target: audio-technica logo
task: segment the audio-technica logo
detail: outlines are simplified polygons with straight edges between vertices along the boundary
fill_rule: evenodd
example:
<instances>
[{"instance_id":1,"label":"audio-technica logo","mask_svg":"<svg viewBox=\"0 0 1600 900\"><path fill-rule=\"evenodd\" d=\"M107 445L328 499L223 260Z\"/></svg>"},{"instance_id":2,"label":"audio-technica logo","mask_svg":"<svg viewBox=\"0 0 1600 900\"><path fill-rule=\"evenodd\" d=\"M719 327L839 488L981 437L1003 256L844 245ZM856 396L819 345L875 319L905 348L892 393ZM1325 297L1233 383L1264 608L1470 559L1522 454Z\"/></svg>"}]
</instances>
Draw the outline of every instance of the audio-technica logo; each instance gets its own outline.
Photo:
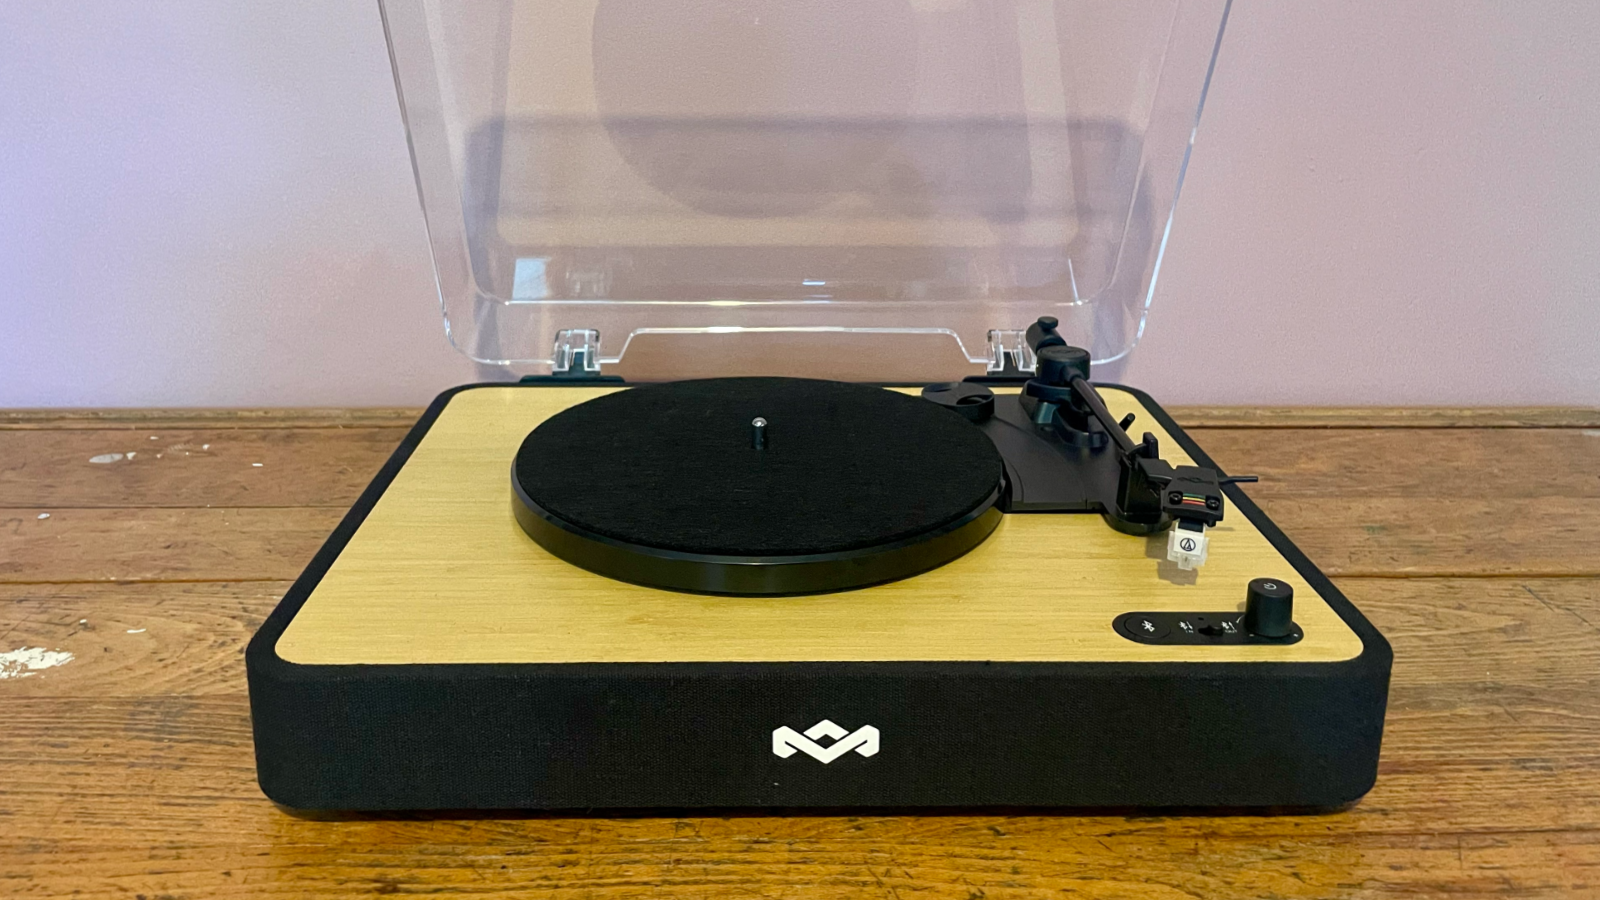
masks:
<instances>
[{"instance_id":1,"label":"audio-technica logo","mask_svg":"<svg viewBox=\"0 0 1600 900\"><path fill-rule=\"evenodd\" d=\"M801 751L824 764L828 764L853 750L861 756L870 757L878 753L880 748L880 732L876 727L866 724L852 733L829 720L824 719L802 733L798 732L787 726L781 726L772 732L772 753L781 758L788 758ZM824 746L817 741L825 738L833 742Z\"/></svg>"}]
</instances>

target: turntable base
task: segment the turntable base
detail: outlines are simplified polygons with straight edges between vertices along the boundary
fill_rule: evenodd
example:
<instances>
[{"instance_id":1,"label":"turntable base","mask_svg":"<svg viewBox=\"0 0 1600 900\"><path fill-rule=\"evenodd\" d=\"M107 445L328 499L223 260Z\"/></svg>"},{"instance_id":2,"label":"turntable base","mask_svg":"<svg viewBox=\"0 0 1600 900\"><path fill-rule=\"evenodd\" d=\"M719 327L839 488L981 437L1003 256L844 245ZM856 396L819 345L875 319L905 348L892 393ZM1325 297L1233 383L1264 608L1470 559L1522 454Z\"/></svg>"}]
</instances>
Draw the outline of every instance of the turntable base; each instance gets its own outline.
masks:
<instances>
[{"instance_id":1,"label":"turntable base","mask_svg":"<svg viewBox=\"0 0 1600 900\"><path fill-rule=\"evenodd\" d=\"M1227 488L1235 513L1212 530L1211 559L1202 570L1185 572L1165 560L1158 537L1115 532L1093 514L1006 514L990 538L946 565L891 583L836 593L783 597L704 596L626 584L561 561L530 539L510 515L507 464L531 429L554 414L622 387L486 384L440 396L258 634L248 653L260 782L270 797L288 806L325 809L783 806L1336 805L1364 794L1375 775L1389 670L1388 644L1234 486ZM1238 613L1249 581L1262 576L1292 585L1303 641L1278 645L1135 642L1116 632L1112 620L1128 611ZM1135 391L1101 388L1115 416L1136 411L1175 465L1205 459L1157 406Z\"/></svg>"}]
</instances>

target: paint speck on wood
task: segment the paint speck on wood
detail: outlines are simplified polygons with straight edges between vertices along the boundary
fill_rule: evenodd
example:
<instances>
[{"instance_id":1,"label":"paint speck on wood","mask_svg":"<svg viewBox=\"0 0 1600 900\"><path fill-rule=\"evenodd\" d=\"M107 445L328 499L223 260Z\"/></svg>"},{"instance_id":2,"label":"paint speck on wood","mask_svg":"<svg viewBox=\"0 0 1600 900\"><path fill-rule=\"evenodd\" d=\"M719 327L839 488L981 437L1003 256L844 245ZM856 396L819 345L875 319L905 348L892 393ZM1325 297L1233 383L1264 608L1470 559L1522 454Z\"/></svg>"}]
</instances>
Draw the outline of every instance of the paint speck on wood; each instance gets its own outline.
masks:
<instances>
[{"instance_id":1,"label":"paint speck on wood","mask_svg":"<svg viewBox=\"0 0 1600 900\"><path fill-rule=\"evenodd\" d=\"M0 653L0 680L29 677L42 671L65 664L75 658L73 653L65 651L54 651L39 647L23 647L12 651Z\"/></svg>"}]
</instances>

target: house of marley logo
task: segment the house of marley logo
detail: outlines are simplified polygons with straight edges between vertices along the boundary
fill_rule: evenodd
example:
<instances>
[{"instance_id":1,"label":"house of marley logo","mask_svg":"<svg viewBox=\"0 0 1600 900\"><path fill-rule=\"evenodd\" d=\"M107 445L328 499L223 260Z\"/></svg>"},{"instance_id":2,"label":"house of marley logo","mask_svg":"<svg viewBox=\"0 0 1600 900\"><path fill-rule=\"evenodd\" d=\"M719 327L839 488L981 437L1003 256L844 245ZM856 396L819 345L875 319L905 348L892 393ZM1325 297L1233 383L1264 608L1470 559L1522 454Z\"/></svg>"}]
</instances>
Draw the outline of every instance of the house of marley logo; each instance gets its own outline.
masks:
<instances>
[{"instance_id":1,"label":"house of marley logo","mask_svg":"<svg viewBox=\"0 0 1600 900\"><path fill-rule=\"evenodd\" d=\"M772 732L772 753L781 758L787 758L794 755L796 751L802 751L825 765L853 750L865 758L879 753L880 733L876 727L869 725L864 726L851 733L825 718L802 733L798 732L787 726L781 726ZM825 746L816 742L824 737L833 742Z\"/></svg>"}]
</instances>

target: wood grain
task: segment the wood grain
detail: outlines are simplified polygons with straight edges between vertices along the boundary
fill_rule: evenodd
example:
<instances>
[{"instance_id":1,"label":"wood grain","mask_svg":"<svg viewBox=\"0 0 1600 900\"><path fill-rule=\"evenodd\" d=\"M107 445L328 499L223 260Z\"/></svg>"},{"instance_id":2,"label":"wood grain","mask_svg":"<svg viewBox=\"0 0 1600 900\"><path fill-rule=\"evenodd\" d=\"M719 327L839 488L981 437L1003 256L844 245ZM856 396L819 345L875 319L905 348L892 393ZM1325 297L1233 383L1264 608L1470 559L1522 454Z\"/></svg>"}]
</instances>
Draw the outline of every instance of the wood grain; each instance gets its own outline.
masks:
<instances>
[{"instance_id":1,"label":"wood grain","mask_svg":"<svg viewBox=\"0 0 1600 900\"><path fill-rule=\"evenodd\" d=\"M11 881L24 897L81 891L90 896L203 897L282 897L441 894L448 896L586 898L693 897L846 898L1035 898L1043 896L1119 898L1257 897L1298 898L1593 896L1591 875L1600 858L1594 834L1577 832L1458 835L1323 835L1216 837L1182 841L1183 853L1167 852L1168 840L1136 832L1084 838L1058 833L1058 819L930 818L915 830L886 819L706 818L659 820L644 828L594 820L484 822L378 823L260 822L261 827L189 841L154 844L135 858L102 849L90 841L46 842L50 852L30 855ZM494 844L463 843L462 835L500 832Z\"/></svg>"},{"instance_id":2,"label":"wood grain","mask_svg":"<svg viewBox=\"0 0 1600 900\"><path fill-rule=\"evenodd\" d=\"M606 393L610 389L483 387L455 394L275 645L280 658L301 664L964 660L969 661L1341 661L1359 656L1362 642L1246 518L1237 515L1211 531L1211 558L1201 572L1182 573L1165 561L1164 535L1151 540L1116 533L1095 516L1010 516L973 552L914 578L836 595L784 598L695 597L623 584L565 563L529 540L509 515L507 462L528 431L559 411ZM1289 583L1296 592L1295 617L1306 637L1293 645L1212 647L1137 644L1118 635L1110 625L1116 613L1131 610L1232 612L1241 608L1249 579L1266 575ZM1111 414L1151 416L1132 394L1109 390L1102 393ZM1192 462L1157 423L1147 423L1174 466ZM1041 557L1038 547L1072 548Z\"/></svg>"},{"instance_id":3,"label":"wood grain","mask_svg":"<svg viewBox=\"0 0 1600 900\"><path fill-rule=\"evenodd\" d=\"M1600 897L1600 578L1569 576L1599 570L1592 475L1597 471L1583 427L1534 429L1358 426L1336 412L1337 427L1210 429L1196 436L1227 467L1272 476L1251 491L1314 558L1372 574L1336 580L1391 641L1396 652L1390 715L1377 787L1357 805L1324 815L1136 815L1104 810L1017 815L988 811L936 815L583 817L579 815L295 818L266 802L255 788L241 648L359 489L357 469L381 463L378 438L317 426L318 439L269 434L293 416L257 416L236 430L222 417L184 425L196 434L263 432L264 446L294 447L280 465L293 474L262 509L240 502L249 477L211 459L97 484L96 491L122 496L105 508L37 508L32 500L69 500L75 473L62 468L46 487L1 475L0 570L0 651L36 646L74 653L68 664L0 682L0 897L247 898L431 893L502 897L1128 897ZM0 462L48 468L49 442L0 453ZM152 508L176 491L190 507ZM16 489L41 491L26 504L6 499ZM117 430L99 419L83 433Z\"/></svg>"},{"instance_id":4,"label":"wood grain","mask_svg":"<svg viewBox=\"0 0 1600 900\"><path fill-rule=\"evenodd\" d=\"M339 508L60 509L41 520L35 510L0 510L0 582L132 581L137 580L290 580L297 576L347 510Z\"/></svg>"},{"instance_id":5,"label":"wood grain","mask_svg":"<svg viewBox=\"0 0 1600 900\"><path fill-rule=\"evenodd\" d=\"M231 507L349 506L399 444L407 429L352 426L336 430L316 428L252 429L146 429L0 430L0 507L36 507L41 509Z\"/></svg>"},{"instance_id":6,"label":"wood grain","mask_svg":"<svg viewBox=\"0 0 1600 900\"><path fill-rule=\"evenodd\" d=\"M222 428L231 430L372 427L392 427L409 428L421 414L422 407L393 408L195 409L18 409L0 410L0 429L57 431L78 429L97 430L195 429Z\"/></svg>"},{"instance_id":7,"label":"wood grain","mask_svg":"<svg viewBox=\"0 0 1600 900\"><path fill-rule=\"evenodd\" d=\"M1262 481L1246 488L1257 500L1353 495L1363 498L1400 499L1437 504L1459 501L1529 500L1545 498L1600 499L1600 433L1586 434L1584 429L1458 430L1436 429L1335 429L1309 430L1210 428L1194 435L1208 455L1228 472L1260 474Z\"/></svg>"}]
</instances>

